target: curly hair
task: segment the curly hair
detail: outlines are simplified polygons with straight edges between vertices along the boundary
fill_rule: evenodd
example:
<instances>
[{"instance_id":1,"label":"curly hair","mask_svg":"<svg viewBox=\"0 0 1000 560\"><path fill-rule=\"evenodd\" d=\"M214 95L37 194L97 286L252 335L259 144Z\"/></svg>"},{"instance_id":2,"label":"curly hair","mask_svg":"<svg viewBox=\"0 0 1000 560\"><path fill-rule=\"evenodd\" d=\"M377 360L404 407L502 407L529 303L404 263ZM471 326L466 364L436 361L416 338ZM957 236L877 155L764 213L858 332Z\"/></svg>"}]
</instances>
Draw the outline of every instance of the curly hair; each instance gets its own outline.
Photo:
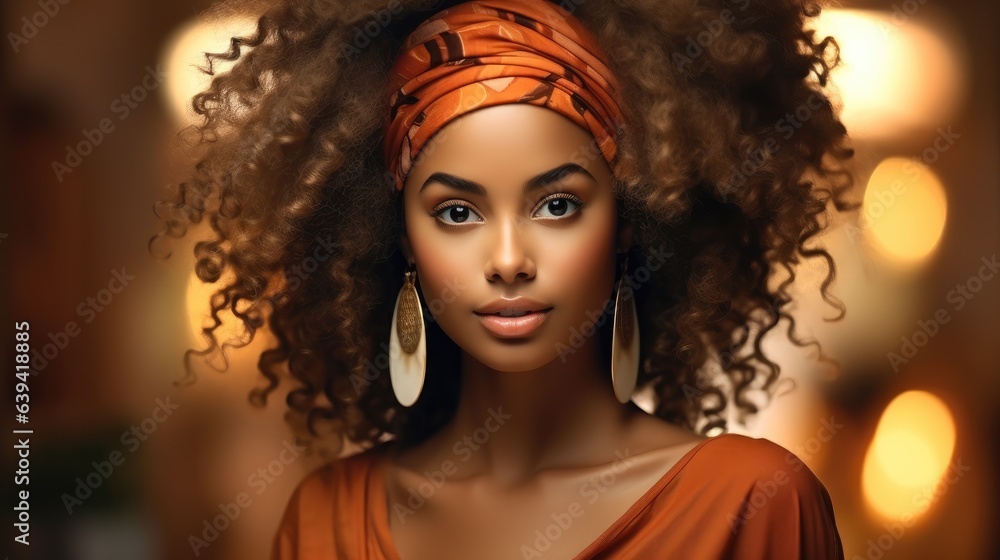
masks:
<instances>
[{"instance_id":1,"label":"curly hair","mask_svg":"<svg viewBox=\"0 0 1000 560\"><path fill-rule=\"evenodd\" d=\"M457 407L460 351L428 314L428 375L422 398L410 409L396 403L389 382L386 347L393 304L406 266L397 243L403 226L400 196L389 187L380 147L384 134L388 72L401 42L421 21L455 2L361 0L344 2L287 0L264 10L253 35L233 38L227 52L205 55L212 85L192 100L202 124L193 127L202 151L189 179L178 184L176 197L155 206L164 227L149 243L180 237L208 216L212 237L195 245L196 273L202 282L223 284L210 297L213 325L202 329L209 347L185 353L186 381L194 379L192 361L248 344L265 323L277 343L260 354L258 364L264 383L250 393L250 401L260 407L287 376L294 386L285 399L302 436L317 436L317 424L327 421L338 442L367 446L391 437L418 442L445 424ZM843 313L845 307L827 291L836 274L833 260L826 250L806 245L825 228L828 202L840 212L858 207L842 198L853 182L846 163L852 155L845 129L825 91L830 70L840 62L835 40L817 37L805 25L820 7L793 0L753 3L748 0L561 0L560 5L584 23L598 39L621 83L626 123L614 184L622 217L635 225L634 262L643 262L653 248L669 250L673 260L636 288L642 351L638 385L653 394L653 414L694 431L725 430L729 400L742 418L759 410L749 391L773 391L780 369L761 349L761 339L786 318L789 338L796 346L819 345L799 338L787 306L797 263L820 258L828 267L820 290L825 301ZM216 334L224 309L242 320L244 338L220 344ZM229 71L215 75L213 63L233 62Z\"/></svg>"}]
</instances>

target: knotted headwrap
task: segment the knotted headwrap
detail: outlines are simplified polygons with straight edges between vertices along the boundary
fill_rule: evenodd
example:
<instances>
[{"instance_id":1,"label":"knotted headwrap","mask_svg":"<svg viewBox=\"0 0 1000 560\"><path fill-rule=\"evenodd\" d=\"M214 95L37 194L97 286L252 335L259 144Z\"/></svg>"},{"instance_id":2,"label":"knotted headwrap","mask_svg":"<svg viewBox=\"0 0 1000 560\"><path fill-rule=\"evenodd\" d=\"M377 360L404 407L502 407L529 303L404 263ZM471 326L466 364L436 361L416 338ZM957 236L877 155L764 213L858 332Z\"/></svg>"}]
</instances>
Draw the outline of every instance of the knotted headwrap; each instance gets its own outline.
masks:
<instances>
[{"instance_id":1,"label":"knotted headwrap","mask_svg":"<svg viewBox=\"0 0 1000 560\"><path fill-rule=\"evenodd\" d=\"M396 189L401 190L415 158L433 134L458 117L480 108L509 103L527 103L552 109L566 116L590 132L608 163L613 169L618 151L617 139L623 120L618 98L618 85L591 33L567 11L544 0L479 0L465 3L442 11L425 21L406 38L390 74L390 111L383 148L386 165L393 176Z\"/></svg>"}]
</instances>

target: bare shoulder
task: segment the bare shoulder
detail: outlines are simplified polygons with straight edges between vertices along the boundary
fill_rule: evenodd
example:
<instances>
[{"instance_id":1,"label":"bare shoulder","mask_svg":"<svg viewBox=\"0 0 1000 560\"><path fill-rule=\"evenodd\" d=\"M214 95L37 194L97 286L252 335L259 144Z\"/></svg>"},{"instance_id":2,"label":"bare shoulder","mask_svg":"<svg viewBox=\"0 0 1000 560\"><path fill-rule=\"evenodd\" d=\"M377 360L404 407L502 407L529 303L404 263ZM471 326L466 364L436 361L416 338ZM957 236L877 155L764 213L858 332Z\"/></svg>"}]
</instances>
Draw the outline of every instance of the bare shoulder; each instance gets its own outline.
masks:
<instances>
[{"instance_id":1,"label":"bare shoulder","mask_svg":"<svg viewBox=\"0 0 1000 560\"><path fill-rule=\"evenodd\" d=\"M632 424L630 429L629 444L635 454L658 451L673 452L689 450L708 438L692 432L686 429L644 412L637 412L631 419Z\"/></svg>"}]
</instances>

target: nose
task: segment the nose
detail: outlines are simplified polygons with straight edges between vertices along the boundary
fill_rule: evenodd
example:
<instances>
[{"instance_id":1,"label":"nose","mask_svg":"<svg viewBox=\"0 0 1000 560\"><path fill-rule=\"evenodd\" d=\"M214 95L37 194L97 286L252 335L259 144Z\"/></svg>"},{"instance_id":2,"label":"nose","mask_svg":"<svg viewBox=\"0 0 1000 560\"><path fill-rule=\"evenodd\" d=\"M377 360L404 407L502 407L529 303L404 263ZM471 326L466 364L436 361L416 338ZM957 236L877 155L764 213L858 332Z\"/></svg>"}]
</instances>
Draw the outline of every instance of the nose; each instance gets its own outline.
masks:
<instances>
[{"instance_id":1,"label":"nose","mask_svg":"<svg viewBox=\"0 0 1000 560\"><path fill-rule=\"evenodd\" d=\"M511 219L501 220L495 246L485 268L486 278L491 281L502 281L508 284L513 284L519 278L525 280L533 278L536 272L536 265L526 249L523 237L527 234L518 222L518 216Z\"/></svg>"}]
</instances>

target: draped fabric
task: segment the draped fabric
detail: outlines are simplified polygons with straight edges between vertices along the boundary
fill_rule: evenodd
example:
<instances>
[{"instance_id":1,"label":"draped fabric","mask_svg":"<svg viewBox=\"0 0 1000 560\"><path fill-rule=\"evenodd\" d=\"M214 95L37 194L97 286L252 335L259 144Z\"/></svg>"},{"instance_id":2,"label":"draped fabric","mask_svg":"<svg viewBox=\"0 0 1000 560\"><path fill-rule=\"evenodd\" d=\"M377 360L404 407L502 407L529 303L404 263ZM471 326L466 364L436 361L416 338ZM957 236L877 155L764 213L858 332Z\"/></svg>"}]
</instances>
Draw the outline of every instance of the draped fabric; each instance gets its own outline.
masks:
<instances>
[{"instance_id":1,"label":"draped fabric","mask_svg":"<svg viewBox=\"0 0 1000 560\"><path fill-rule=\"evenodd\" d=\"M814 473L791 452L769 441L730 433L701 441L668 470L653 486L601 535L575 556L573 560L675 558L756 560L773 559L843 560L844 556L830 495ZM384 475L384 445L315 470L302 481L292 495L273 542L272 560L400 560L390 531Z\"/></svg>"}]
</instances>

